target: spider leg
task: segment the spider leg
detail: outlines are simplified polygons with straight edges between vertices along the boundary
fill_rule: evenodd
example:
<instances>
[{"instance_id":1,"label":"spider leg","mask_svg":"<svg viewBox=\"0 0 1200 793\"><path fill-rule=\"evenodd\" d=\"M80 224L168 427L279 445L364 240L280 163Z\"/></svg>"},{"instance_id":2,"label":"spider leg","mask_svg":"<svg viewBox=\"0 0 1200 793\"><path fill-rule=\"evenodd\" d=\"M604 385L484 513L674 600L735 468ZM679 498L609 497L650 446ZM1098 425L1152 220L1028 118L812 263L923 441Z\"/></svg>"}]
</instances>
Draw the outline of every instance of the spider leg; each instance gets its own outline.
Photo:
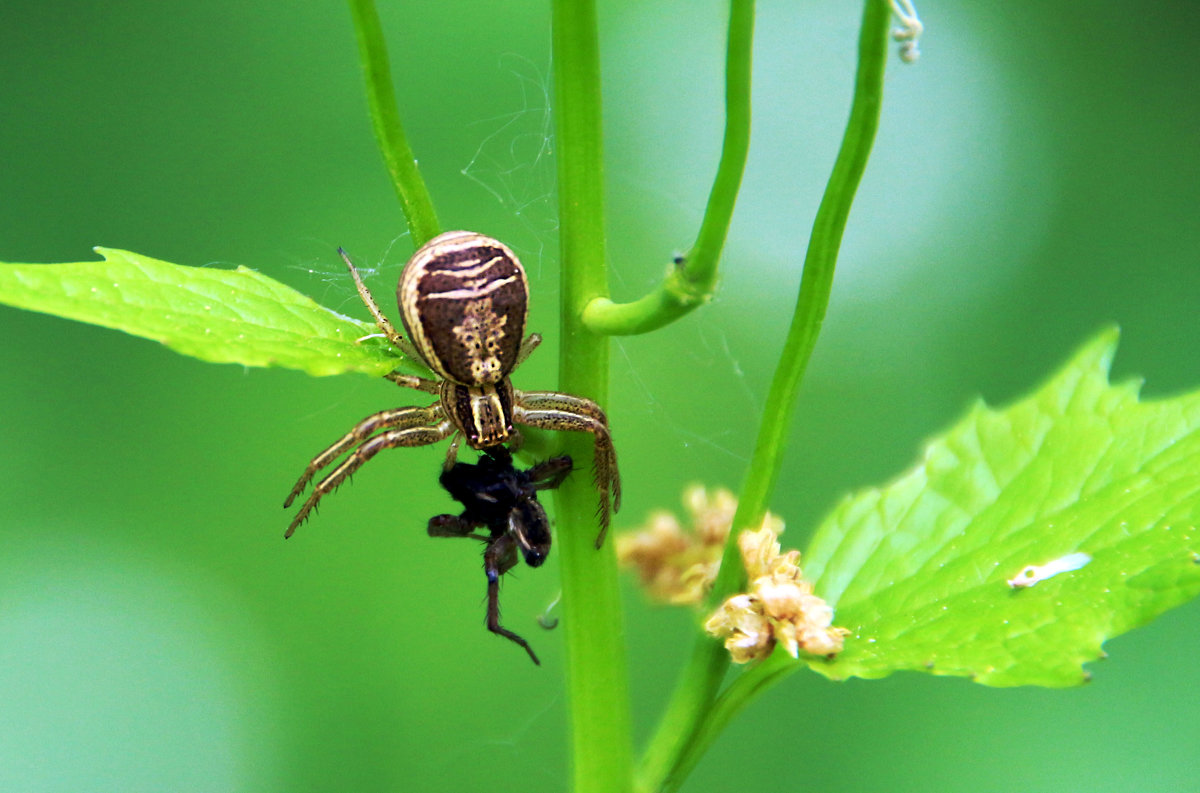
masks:
<instances>
[{"instance_id":1,"label":"spider leg","mask_svg":"<svg viewBox=\"0 0 1200 793\"><path fill-rule=\"evenodd\" d=\"M613 495L613 512L619 511L621 496L620 480L616 457L606 416L602 409L593 400L556 392L516 391L517 412L529 414L529 410L519 410L523 408L552 415L546 423L523 422L545 429L587 431L596 435L596 447L597 467L601 464L601 449L605 449L604 462L611 468L611 476L606 478Z\"/></svg>"},{"instance_id":2,"label":"spider leg","mask_svg":"<svg viewBox=\"0 0 1200 793\"><path fill-rule=\"evenodd\" d=\"M389 380L400 386L417 390L436 395L440 395L440 386L438 382L433 380L412 375L407 375L394 371L384 375L384 378Z\"/></svg>"},{"instance_id":3,"label":"spider leg","mask_svg":"<svg viewBox=\"0 0 1200 793\"><path fill-rule=\"evenodd\" d=\"M536 490L554 489L558 488L573 469L573 461L569 456L563 455L548 459L529 468L526 473L531 486Z\"/></svg>"},{"instance_id":4,"label":"spider leg","mask_svg":"<svg viewBox=\"0 0 1200 793\"><path fill-rule=\"evenodd\" d=\"M290 537L297 527L301 525L322 497L332 491L359 468L379 452L388 448L428 445L442 440L455 431L453 425L449 420L443 419L439 422L431 421L427 426L412 426L401 429L392 429L370 438L354 449L352 453L317 484L290 524L284 538ZM435 418L441 414L433 408L408 408L412 412L411 423L417 423L423 418Z\"/></svg>"},{"instance_id":5,"label":"spider leg","mask_svg":"<svg viewBox=\"0 0 1200 793\"><path fill-rule=\"evenodd\" d=\"M284 502L284 508L289 507L298 495L302 493L317 472L326 467L339 457L380 430L387 429L404 429L425 425L436 425L444 418L439 406L436 404L427 408L408 407L385 410L371 415L356 424L345 436L312 459Z\"/></svg>"},{"instance_id":6,"label":"spider leg","mask_svg":"<svg viewBox=\"0 0 1200 793\"><path fill-rule=\"evenodd\" d=\"M461 537L487 541L491 539L489 534L480 535L474 533L476 529L482 527L484 524L468 520L462 517L449 514L441 514L433 517L428 521L427 532L430 537Z\"/></svg>"},{"instance_id":7,"label":"spider leg","mask_svg":"<svg viewBox=\"0 0 1200 793\"><path fill-rule=\"evenodd\" d=\"M393 346L397 347L408 357L423 365L427 365L424 359L413 344L405 337L397 332L394 327L381 311L346 252L339 246L338 251L346 264L355 283L358 293L375 320L376 324ZM437 393L436 390L430 393Z\"/></svg>"},{"instance_id":8,"label":"spider leg","mask_svg":"<svg viewBox=\"0 0 1200 793\"><path fill-rule=\"evenodd\" d=\"M524 648L536 665L540 665L540 661L526 640L517 634L505 628L500 624L499 591L500 577L517 563L517 546L511 535L504 535L488 545L484 555L484 562L488 583L487 627L490 632L503 636Z\"/></svg>"},{"instance_id":9,"label":"spider leg","mask_svg":"<svg viewBox=\"0 0 1200 793\"><path fill-rule=\"evenodd\" d=\"M457 461L457 454L462 438L462 432L455 432L447 451L443 466L443 471L448 471L453 468Z\"/></svg>"},{"instance_id":10,"label":"spider leg","mask_svg":"<svg viewBox=\"0 0 1200 793\"><path fill-rule=\"evenodd\" d=\"M605 415L599 406L591 400L555 392L518 392L514 403L514 420L519 423L544 429L591 432L595 437L594 480L600 495L599 520L601 529L596 541L596 548L601 547L610 523L611 513L619 510L621 497L620 477L614 448Z\"/></svg>"},{"instance_id":11,"label":"spider leg","mask_svg":"<svg viewBox=\"0 0 1200 793\"><path fill-rule=\"evenodd\" d=\"M532 352L539 346L542 341L541 335L537 333L533 333L524 339L519 349L514 367L518 366L525 361Z\"/></svg>"}]
</instances>

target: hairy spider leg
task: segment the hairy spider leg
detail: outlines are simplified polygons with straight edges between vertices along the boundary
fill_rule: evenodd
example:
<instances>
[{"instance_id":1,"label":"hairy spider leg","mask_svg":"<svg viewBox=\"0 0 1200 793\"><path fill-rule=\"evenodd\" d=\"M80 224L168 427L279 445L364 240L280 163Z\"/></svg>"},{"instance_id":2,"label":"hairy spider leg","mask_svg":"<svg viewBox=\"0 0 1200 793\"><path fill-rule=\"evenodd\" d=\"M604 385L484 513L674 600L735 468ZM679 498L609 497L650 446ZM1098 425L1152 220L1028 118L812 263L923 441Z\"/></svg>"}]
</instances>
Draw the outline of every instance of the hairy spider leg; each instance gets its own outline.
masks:
<instances>
[{"instance_id":1,"label":"hairy spider leg","mask_svg":"<svg viewBox=\"0 0 1200 793\"><path fill-rule=\"evenodd\" d=\"M517 545L515 539L509 534L505 534L488 545L484 555L484 564L488 582L487 627L489 631L507 638L525 649L534 663L540 666L540 661L526 640L517 634L503 627L500 623L499 592L500 578L518 562Z\"/></svg>"},{"instance_id":2,"label":"hairy spider leg","mask_svg":"<svg viewBox=\"0 0 1200 793\"><path fill-rule=\"evenodd\" d=\"M535 490L557 489L573 469L573 462L571 456L563 455L546 460L531 467L525 472L531 487Z\"/></svg>"},{"instance_id":3,"label":"hairy spider leg","mask_svg":"<svg viewBox=\"0 0 1200 793\"><path fill-rule=\"evenodd\" d=\"M455 431L454 425L445 417L438 404L427 408L406 408L397 410L396 427L366 440L351 452L349 456L317 484L285 532L285 538L290 537L295 530L306 518L322 497L333 490L377 453L388 448L423 446L443 440Z\"/></svg>"},{"instance_id":4,"label":"hairy spider leg","mask_svg":"<svg viewBox=\"0 0 1200 793\"><path fill-rule=\"evenodd\" d=\"M290 507L293 501L305 490L315 474L332 463L339 457L377 432L386 429L404 429L421 425L435 425L444 417L431 412L438 406L434 405L429 408L418 408L412 407L389 409L372 414L361 421L339 440L311 460L285 500L284 508Z\"/></svg>"},{"instance_id":5,"label":"hairy spider leg","mask_svg":"<svg viewBox=\"0 0 1200 793\"><path fill-rule=\"evenodd\" d=\"M532 412L540 412L553 417L548 424L535 424L531 422L522 422L539 428L592 432L596 436L596 457L599 466L602 449L605 463L612 473L604 479L612 491L614 512L619 511L621 496L620 480L615 452L606 415L602 409L592 400L558 392L544 391L518 391L516 396L526 415Z\"/></svg>"},{"instance_id":6,"label":"hairy spider leg","mask_svg":"<svg viewBox=\"0 0 1200 793\"><path fill-rule=\"evenodd\" d=\"M600 531L596 540L596 548L601 547L609 526L612 513L619 510L621 495L619 472L615 452L605 415L598 405L590 400L554 392L518 392L514 407L514 420L518 423L543 429L591 432L595 438L594 465L594 482L600 494L599 511Z\"/></svg>"},{"instance_id":7,"label":"hairy spider leg","mask_svg":"<svg viewBox=\"0 0 1200 793\"><path fill-rule=\"evenodd\" d=\"M377 326L391 344L401 350L405 356L428 369L428 364L412 342L397 331L385 315L381 311L357 270L344 250L339 247L338 251L346 264L355 283L359 296L373 317ZM435 381L416 376L392 372L383 376L398 385L436 395L440 394L440 385Z\"/></svg>"},{"instance_id":8,"label":"hairy spider leg","mask_svg":"<svg viewBox=\"0 0 1200 793\"><path fill-rule=\"evenodd\" d=\"M358 294L372 315L380 331L384 333L390 343L397 347L408 357L422 364L427 366L423 356L419 353L411 341L396 331L394 327L379 308L354 265L345 251L339 247L338 252L346 264L355 283Z\"/></svg>"}]
</instances>

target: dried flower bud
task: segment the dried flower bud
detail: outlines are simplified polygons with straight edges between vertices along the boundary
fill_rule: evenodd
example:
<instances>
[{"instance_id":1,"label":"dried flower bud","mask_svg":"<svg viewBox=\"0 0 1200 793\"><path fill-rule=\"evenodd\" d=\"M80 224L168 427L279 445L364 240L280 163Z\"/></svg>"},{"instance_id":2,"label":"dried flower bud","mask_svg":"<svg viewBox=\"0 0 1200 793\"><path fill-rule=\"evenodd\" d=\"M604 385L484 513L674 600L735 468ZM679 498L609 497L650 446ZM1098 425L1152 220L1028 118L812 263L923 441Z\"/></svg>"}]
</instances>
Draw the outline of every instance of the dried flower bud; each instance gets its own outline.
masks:
<instances>
[{"instance_id":1,"label":"dried flower bud","mask_svg":"<svg viewBox=\"0 0 1200 793\"><path fill-rule=\"evenodd\" d=\"M704 625L708 633L724 640L734 662L742 663L763 658L770 654L776 643L782 643L789 654L798 658L800 651L815 655L831 655L839 652L849 631L832 626L833 610L825 601L813 594L811 583L802 580L798 550L781 554L776 535L767 527L756 532L744 531L739 536L739 545L750 581L750 592L728 598Z\"/></svg>"},{"instance_id":2,"label":"dried flower bud","mask_svg":"<svg viewBox=\"0 0 1200 793\"><path fill-rule=\"evenodd\" d=\"M706 621L704 628L709 633L726 639L725 644L735 663L744 663L764 657L768 654L774 642L771 626L752 596L743 594L730 598Z\"/></svg>"},{"instance_id":3,"label":"dried flower bud","mask_svg":"<svg viewBox=\"0 0 1200 793\"><path fill-rule=\"evenodd\" d=\"M693 485L685 491L683 501L691 516L693 529L701 544L723 546L730 530L737 506L737 500L729 490L719 488L710 494L702 485Z\"/></svg>"},{"instance_id":4,"label":"dried flower bud","mask_svg":"<svg viewBox=\"0 0 1200 793\"><path fill-rule=\"evenodd\" d=\"M666 512L654 512L642 528L618 536L616 543L618 559L622 566L636 569L641 582L651 597L662 602L695 605L701 603L711 588L719 568L723 551L737 507L737 499L726 489L706 490L703 486L693 485L684 492L683 501L690 520L690 529L685 529L674 516ZM762 526L773 531L772 538L784 530L782 521L768 512Z\"/></svg>"}]
</instances>

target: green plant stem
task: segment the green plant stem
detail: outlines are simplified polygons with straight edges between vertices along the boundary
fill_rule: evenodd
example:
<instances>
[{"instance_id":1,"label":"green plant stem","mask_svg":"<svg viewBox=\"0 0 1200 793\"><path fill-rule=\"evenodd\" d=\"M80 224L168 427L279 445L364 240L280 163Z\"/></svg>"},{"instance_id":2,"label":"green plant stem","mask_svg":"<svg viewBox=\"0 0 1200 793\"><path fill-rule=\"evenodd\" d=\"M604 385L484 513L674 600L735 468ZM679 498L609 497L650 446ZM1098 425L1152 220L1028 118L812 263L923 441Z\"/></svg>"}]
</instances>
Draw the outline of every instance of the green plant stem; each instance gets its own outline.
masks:
<instances>
[{"instance_id":1,"label":"green plant stem","mask_svg":"<svg viewBox=\"0 0 1200 793\"><path fill-rule=\"evenodd\" d=\"M592 332L613 335L641 334L662 327L708 301L716 287L717 269L739 192L750 142L752 50L755 8L754 0L730 0L725 73L725 130L720 160L698 236L688 253L673 266L659 286L641 299L627 303L616 303L605 297L596 297L585 307L583 322Z\"/></svg>"},{"instance_id":2,"label":"green plant stem","mask_svg":"<svg viewBox=\"0 0 1200 793\"><path fill-rule=\"evenodd\" d=\"M883 96L883 80L888 49L888 28L891 11L887 0L866 0L860 33L854 98L841 146L816 215L804 263L799 293L789 331L768 395L756 446L740 496L733 526L745 528L760 526L778 478L799 389L825 317L839 250L853 200L866 167L878 125ZM743 578L735 536L732 532L712 599L713 604L742 588Z\"/></svg>"},{"instance_id":3,"label":"green plant stem","mask_svg":"<svg viewBox=\"0 0 1200 793\"><path fill-rule=\"evenodd\" d=\"M607 294L599 53L594 0L552 0L554 112L560 224L561 303L560 388L604 402L608 384L608 339L583 327L582 309L593 299ZM597 551L596 490L589 476L573 476L556 492L559 554L562 582L570 712L573 789L576 793L628 793L632 780L632 757L627 665L616 562L612 541ZM592 459L592 436L582 433L563 433L566 449L584 471Z\"/></svg>"},{"instance_id":4,"label":"green plant stem","mask_svg":"<svg viewBox=\"0 0 1200 793\"><path fill-rule=\"evenodd\" d=\"M866 165L877 128L882 99L890 10L887 0L866 0L860 34L854 99L843 140L813 225L791 326L770 389L751 463L743 487L719 574L707 605L713 606L745 587L745 575L736 541L739 530L760 526L778 477L798 391L826 312L838 251L852 202ZM701 635L657 731L649 744L638 774L639 791L671 790L678 786L700 753L717 735L708 725L713 713L714 702L729 665L729 655L719 643ZM734 711L745 703L729 697L724 707ZM762 690L758 686L745 694Z\"/></svg>"},{"instance_id":5,"label":"green plant stem","mask_svg":"<svg viewBox=\"0 0 1200 793\"><path fill-rule=\"evenodd\" d=\"M687 777L711 745L729 723L763 692L803 666L782 648L778 646L772 655L737 676L716 699L706 716L700 724L692 740L687 746L675 765L674 776L680 783Z\"/></svg>"},{"instance_id":6,"label":"green plant stem","mask_svg":"<svg viewBox=\"0 0 1200 793\"><path fill-rule=\"evenodd\" d=\"M420 246L440 233L440 227L432 201L407 140L397 106L387 50L374 0L348 0L354 23L366 88L369 111L375 136L402 207L414 244Z\"/></svg>"}]
</instances>

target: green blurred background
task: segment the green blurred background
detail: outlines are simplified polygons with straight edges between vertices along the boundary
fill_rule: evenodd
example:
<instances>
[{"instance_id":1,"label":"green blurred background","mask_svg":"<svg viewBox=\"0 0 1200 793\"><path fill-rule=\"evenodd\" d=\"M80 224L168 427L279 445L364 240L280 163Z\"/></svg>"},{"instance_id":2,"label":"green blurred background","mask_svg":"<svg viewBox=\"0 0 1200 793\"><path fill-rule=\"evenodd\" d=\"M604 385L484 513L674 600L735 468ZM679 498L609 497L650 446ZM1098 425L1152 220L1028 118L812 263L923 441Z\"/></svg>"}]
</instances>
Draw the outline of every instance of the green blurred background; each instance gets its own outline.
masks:
<instances>
[{"instance_id":1,"label":"green blurred background","mask_svg":"<svg viewBox=\"0 0 1200 793\"><path fill-rule=\"evenodd\" d=\"M557 591L555 566L510 575L502 598L508 625L529 637L545 666L483 630L484 583L476 547L425 537L425 520L454 506L433 484L443 448L396 451L372 463L287 544L282 499L309 457L369 412L422 399L360 375L317 380L297 373L207 365L118 333L0 307L0 791L228 791L563 790L567 764L560 638L532 622ZM1148 396L1200 386L1200 7L1193 2L985 4L923 0L924 58L912 68L891 60L881 131L848 231L825 331L807 379L774 509L788 519L790 544L802 547L813 524L846 491L894 477L978 393L999 404L1031 388L1104 322L1123 326L1117 376L1145 375ZM411 248L368 127L348 11L342 3L6 2L0 27L0 260L87 261L98 243L190 265L250 265L344 312L365 316L334 252L345 245L386 296ZM913 674L840 684L798 674L743 714L698 768L688 790L1102 791L1195 789L1200 763L1200 608L1194 603L1110 644L1090 686L1068 691L998 690ZM716 301L660 333L615 341L610 409L626 484L624 526L677 501L689 481L738 486L797 286L801 253L848 107L859 4L760 2L754 144ZM468 227L506 239L525 260L535 290L531 322L549 341L517 374L518 387L554 386L557 276L545 2L381 3L409 133L447 227ZM639 296L694 235L719 147L723 2L601 2L614 295ZM687 614L648 607L630 587L628 620L638 739L648 732L690 642Z\"/></svg>"}]
</instances>

